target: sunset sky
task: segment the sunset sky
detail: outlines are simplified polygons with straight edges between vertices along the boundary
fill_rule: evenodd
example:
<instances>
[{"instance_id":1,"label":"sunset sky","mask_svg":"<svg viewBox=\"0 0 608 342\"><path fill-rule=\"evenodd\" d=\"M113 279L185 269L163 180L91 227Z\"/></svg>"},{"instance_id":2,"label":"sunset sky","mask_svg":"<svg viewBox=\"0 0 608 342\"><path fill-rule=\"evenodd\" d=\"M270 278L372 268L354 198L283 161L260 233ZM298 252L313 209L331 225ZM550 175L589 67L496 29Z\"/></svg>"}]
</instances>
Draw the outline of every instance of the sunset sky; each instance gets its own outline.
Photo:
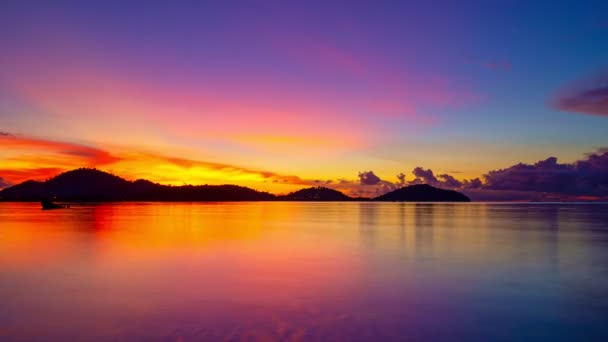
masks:
<instances>
[{"instance_id":1,"label":"sunset sky","mask_svg":"<svg viewBox=\"0 0 608 342\"><path fill-rule=\"evenodd\" d=\"M354 195L372 195L398 186L417 182L435 183L445 187L509 191L558 192L574 196L608 197L608 1L418 1L367 1L315 2L269 1L147 2L101 1L94 3L51 1L9 1L0 4L0 189L30 179L43 180L76 167L95 167L131 180L142 178L165 184L238 184L279 194L314 185L327 185ZM568 191L551 176L568 174ZM541 178L519 181L533 172Z\"/></svg>"}]
</instances>

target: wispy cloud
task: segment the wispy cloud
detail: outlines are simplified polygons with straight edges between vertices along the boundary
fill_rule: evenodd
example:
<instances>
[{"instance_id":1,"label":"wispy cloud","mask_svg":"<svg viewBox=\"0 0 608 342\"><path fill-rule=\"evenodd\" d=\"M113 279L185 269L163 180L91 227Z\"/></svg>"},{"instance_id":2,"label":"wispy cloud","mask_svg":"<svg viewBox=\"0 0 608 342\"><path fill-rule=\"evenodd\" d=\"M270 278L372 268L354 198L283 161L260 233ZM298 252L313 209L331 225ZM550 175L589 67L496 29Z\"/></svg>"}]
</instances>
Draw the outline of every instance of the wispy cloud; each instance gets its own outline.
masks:
<instances>
[{"instance_id":1,"label":"wispy cloud","mask_svg":"<svg viewBox=\"0 0 608 342\"><path fill-rule=\"evenodd\" d=\"M28 168L24 168L14 169L10 168L0 167L0 174L2 175L4 184L8 186L14 185L28 180L45 180L57 175L62 172L63 172L68 170L63 168L42 167L38 167L32 166Z\"/></svg>"},{"instance_id":2,"label":"wispy cloud","mask_svg":"<svg viewBox=\"0 0 608 342\"><path fill-rule=\"evenodd\" d=\"M80 167L95 167L114 172L129 179L144 178L163 183L172 184L193 183L197 184L206 183L250 183L274 182L293 185L312 185L314 182L292 175L286 175L275 172L225 163L207 161L166 155L159 153L142 152L131 150L127 152L121 150L113 152L101 148L72 143L28 137L7 135L0 137L0 145L7 148L0 153L3 158L0 162L0 174L3 178L3 184L16 184L30 179L43 180L51 177L61 172Z\"/></svg>"},{"instance_id":3,"label":"wispy cloud","mask_svg":"<svg viewBox=\"0 0 608 342\"><path fill-rule=\"evenodd\" d=\"M511 63L507 61L492 61L484 64L484 67L490 70L498 70L509 71L513 68L512 67Z\"/></svg>"},{"instance_id":4,"label":"wispy cloud","mask_svg":"<svg viewBox=\"0 0 608 342\"><path fill-rule=\"evenodd\" d=\"M104 150L79 144L27 137L10 134L2 134L0 137L0 144L7 149L4 151L13 151L13 154L20 151L26 151L34 153L38 156L43 156L50 153L61 157L61 162L65 163L71 160L76 163L80 163L83 166L97 166L111 164L121 159Z\"/></svg>"},{"instance_id":5,"label":"wispy cloud","mask_svg":"<svg viewBox=\"0 0 608 342\"><path fill-rule=\"evenodd\" d=\"M562 111L589 114L608 116L608 72L604 72L595 76L579 80L563 88L555 97L552 101L552 106L557 109Z\"/></svg>"},{"instance_id":6,"label":"wispy cloud","mask_svg":"<svg viewBox=\"0 0 608 342\"><path fill-rule=\"evenodd\" d=\"M324 72L340 73L359 78L366 77L373 71L373 64L364 56L350 49L340 46L336 43L328 40L315 39L300 37L295 42L292 35L290 40L278 34L272 43L275 48L285 53L289 58L298 63L316 68Z\"/></svg>"},{"instance_id":7,"label":"wispy cloud","mask_svg":"<svg viewBox=\"0 0 608 342\"><path fill-rule=\"evenodd\" d=\"M143 162L153 160L159 161L161 166L165 163L178 166L184 169L199 168L221 172L220 176L228 181L232 178L238 178L239 175L244 176L254 176L262 179L298 185L312 185L315 181L301 179L300 177L292 175L285 175L270 171L251 168L230 164L213 162L161 155L162 154L137 153L139 154L131 154L131 158L127 159L136 162Z\"/></svg>"}]
</instances>

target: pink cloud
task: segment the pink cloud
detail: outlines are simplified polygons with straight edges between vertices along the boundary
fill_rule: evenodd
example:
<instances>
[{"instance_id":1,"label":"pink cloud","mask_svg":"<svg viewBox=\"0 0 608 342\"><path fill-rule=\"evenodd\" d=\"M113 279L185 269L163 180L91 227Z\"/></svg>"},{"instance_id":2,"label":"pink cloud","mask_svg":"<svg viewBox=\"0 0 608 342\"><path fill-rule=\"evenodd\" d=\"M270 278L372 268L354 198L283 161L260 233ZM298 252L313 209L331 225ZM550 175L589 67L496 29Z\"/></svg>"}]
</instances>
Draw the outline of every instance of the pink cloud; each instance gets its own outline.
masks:
<instances>
[{"instance_id":1,"label":"pink cloud","mask_svg":"<svg viewBox=\"0 0 608 342\"><path fill-rule=\"evenodd\" d=\"M313 66L327 72L339 72L350 76L361 77L365 77L371 72L369 62L364 60L364 57L346 49L339 47L336 43L332 43L328 41L308 39L301 39L297 41L291 41L288 43L283 40L275 39L273 45L294 61L303 65Z\"/></svg>"},{"instance_id":2,"label":"pink cloud","mask_svg":"<svg viewBox=\"0 0 608 342\"><path fill-rule=\"evenodd\" d=\"M36 153L38 158L42 158L41 155L50 152L63 156L64 160L69 159L79 163L82 166L93 166L111 164L122 160L118 157L113 155L106 151L96 148L78 144L33 138L26 137L18 135L0 135L0 146L10 151L29 150Z\"/></svg>"},{"instance_id":3,"label":"pink cloud","mask_svg":"<svg viewBox=\"0 0 608 342\"><path fill-rule=\"evenodd\" d=\"M277 75L267 75L255 70L232 72L207 79L205 72L183 83L163 83L162 78L149 80L144 73L120 72L125 66L110 58L103 58L107 53L92 46L75 46L76 39L67 35L63 40L61 54L50 54L49 60L41 61L35 56L48 54L49 47L38 47L21 55L0 57L10 62L11 70L3 75L16 92L56 123L64 125L85 136L95 135L94 140L105 141L117 135L126 140L133 132L160 140L179 140L217 139L218 144L225 142L266 149L273 139L258 140L235 138L251 135L269 136L280 132L284 136L308 137L325 143L325 150L342 151L381 140L384 132L369 130L379 118L389 118L416 125L431 126L441 122L440 117L426 111L428 107L466 106L477 103L482 97L450 79L449 75L426 75L396 67L369 52L346 46L339 46L326 39L304 38L287 41L279 36L275 48L296 61L312 68L308 70L321 80L330 71L337 72L339 81L334 89L327 86L312 87L304 82L285 82Z\"/></svg>"},{"instance_id":4,"label":"pink cloud","mask_svg":"<svg viewBox=\"0 0 608 342\"><path fill-rule=\"evenodd\" d=\"M512 65L510 62L506 61L493 61L485 63L483 65L486 69L499 71L500 70L505 71L509 71L512 69Z\"/></svg>"},{"instance_id":5,"label":"pink cloud","mask_svg":"<svg viewBox=\"0 0 608 342\"><path fill-rule=\"evenodd\" d=\"M368 51L363 52L359 49L342 47L325 39L308 37L300 39L286 39L278 35L274 40L273 46L281 52L286 52L287 56L301 64L316 68L321 72L340 73L350 82L367 91L361 90L358 94L338 90L334 92L363 109L379 111L389 117L414 118L420 118L427 115L418 109L422 106L437 106L441 107L470 105L479 103L483 97L461 84L455 84L448 75L432 75L420 73L416 70L408 70L392 64ZM505 62L499 65L506 69L510 69L510 64ZM435 119L421 121L431 122Z\"/></svg>"},{"instance_id":6,"label":"pink cloud","mask_svg":"<svg viewBox=\"0 0 608 342\"><path fill-rule=\"evenodd\" d=\"M22 169L12 169L0 168L0 173L5 181L5 187L23 182L29 180L44 180L49 179L53 177L62 172L67 170L63 168L59 168L33 167L32 168Z\"/></svg>"},{"instance_id":7,"label":"pink cloud","mask_svg":"<svg viewBox=\"0 0 608 342\"><path fill-rule=\"evenodd\" d=\"M608 72L604 72L594 76L581 79L568 85L560 90L554 97L551 104L555 109L562 111L589 114L604 116L608 115Z\"/></svg>"}]
</instances>

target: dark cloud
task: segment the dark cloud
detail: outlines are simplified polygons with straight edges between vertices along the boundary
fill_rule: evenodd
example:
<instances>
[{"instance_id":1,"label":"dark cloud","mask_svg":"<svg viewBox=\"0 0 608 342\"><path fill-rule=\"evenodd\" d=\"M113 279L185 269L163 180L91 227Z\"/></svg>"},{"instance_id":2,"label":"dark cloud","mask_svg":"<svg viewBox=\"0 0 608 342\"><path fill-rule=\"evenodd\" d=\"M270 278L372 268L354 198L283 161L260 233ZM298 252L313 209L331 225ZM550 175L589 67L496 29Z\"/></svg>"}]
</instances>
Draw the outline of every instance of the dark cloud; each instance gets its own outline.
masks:
<instances>
[{"instance_id":1,"label":"dark cloud","mask_svg":"<svg viewBox=\"0 0 608 342\"><path fill-rule=\"evenodd\" d=\"M443 174L435 176L434 172L430 169L425 169L421 167L416 167L412 172L416 178L414 181L410 182L410 184L427 184L438 187L447 188L459 188L463 186L463 182L458 180L452 176L448 174Z\"/></svg>"},{"instance_id":2,"label":"dark cloud","mask_svg":"<svg viewBox=\"0 0 608 342\"><path fill-rule=\"evenodd\" d=\"M484 177L483 189L526 191L554 193L572 195L608 196L608 152L600 154L590 154L586 159L578 161L572 164L560 164L554 156L531 165L522 163L503 169L488 172Z\"/></svg>"},{"instance_id":3,"label":"dark cloud","mask_svg":"<svg viewBox=\"0 0 608 342\"><path fill-rule=\"evenodd\" d=\"M450 188L458 188L462 187L463 183L452 176L447 174L443 174L438 176L440 178L444 181L440 182L442 186Z\"/></svg>"},{"instance_id":4,"label":"dark cloud","mask_svg":"<svg viewBox=\"0 0 608 342\"><path fill-rule=\"evenodd\" d=\"M0 136L10 137L14 136L13 134L5 131L0 131Z\"/></svg>"},{"instance_id":5,"label":"dark cloud","mask_svg":"<svg viewBox=\"0 0 608 342\"><path fill-rule=\"evenodd\" d=\"M353 180L340 179L331 187L354 196L373 197L386 193L407 185L426 184L447 189L452 189L463 192L473 199L483 201L555 201L608 200L608 148L600 148L594 153L587 154L584 159L571 163L559 163L556 157L550 157L532 164L520 163L507 168L490 171L483 176L483 180L479 178L460 180L447 173L436 175L432 169L417 167L412 170L415 179L408 182L405 173L398 173L395 183L383 180L371 171L359 172L359 181Z\"/></svg>"},{"instance_id":6,"label":"dark cloud","mask_svg":"<svg viewBox=\"0 0 608 342\"><path fill-rule=\"evenodd\" d=\"M404 173L400 173L396 176L398 180L397 184L401 187L406 185L406 175Z\"/></svg>"},{"instance_id":7,"label":"dark cloud","mask_svg":"<svg viewBox=\"0 0 608 342\"><path fill-rule=\"evenodd\" d=\"M359 175L360 184L363 185L376 185L381 182L381 179L377 176L375 175L373 171L366 171L362 172L359 172L358 177Z\"/></svg>"},{"instance_id":8,"label":"dark cloud","mask_svg":"<svg viewBox=\"0 0 608 342\"><path fill-rule=\"evenodd\" d=\"M586 155L587 157L591 156L595 154L601 154L608 153L608 147L599 147L601 148L597 148L595 152L587 153Z\"/></svg>"},{"instance_id":9,"label":"dark cloud","mask_svg":"<svg viewBox=\"0 0 608 342\"><path fill-rule=\"evenodd\" d=\"M426 170L421 167L416 167L412 172L416 178L417 179L412 182L420 183L424 183L432 185L438 184L439 182L437 178L434 175L433 171L430 169Z\"/></svg>"},{"instance_id":10,"label":"dark cloud","mask_svg":"<svg viewBox=\"0 0 608 342\"><path fill-rule=\"evenodd\" d=\"M412 172L416 178L415 180L409 183L410 185L419 184L428 184L437 187L454 189L463 187L464 183L451 175L447 174L443 174L435 176L434 172L430 169L425 169L421 167L416 167Z\"/></svg>"},{"instance_id":11,"label":"dark cloud","mask_svg":"<svg viewBox=\"0 0 608 342\"><path fill-rule=\"evenodd\" d=\"M568 196L595 196L603 197L608 196L608 148L600 148L594 153L588 154L585 159L570 163L559 163L556 157L550 157L532 164L520 163L504 169L490 171L483 176L484 182L479 178L461 181L448 174L443 174L436 176L432 170L418 167L412 171L417 178L408 184L416 184L425 183L433 186L461 190L490 190L501 191L501 196L507 194L516 198L524 197L527 192L529 199L536 199L538 195L532 196L531 193L539 193ZM491 196L497 196L498 192L494 192ZM543 199L548 197L544 194Z\"/></svg>"},{"instance_id":12,"label":"dark cloud","mask_svg":"<svg viewBox=\"0 0 608 342\"><path fill-rule=\"evenodd\" d=\"M608 73L604 73L600 75L590 79L581 80L561 90L552 102L553 107L561 111L600 115L608 115Z\"/></svg>"},{"instance_id":13,"label":"dark cloud","mask_svg":"<svg viewBox=\"0 0 608 342\"><path fill-rule=\"evenodd\" d=\"M505 169L491 171L484 175L485 181L484 188L496 190L540 191L543 192L549 192L571 186L574 170L574 165L558 164L556 157L550 157L532 165L520 163Z\"/></svg>"},{"instance_id":14,"label":"dark cloud","mask_svg":"<svg viewBox=\"0 0 608 342\"><path fill-rule=\"evenodd\" d=\"M483 185L483 184L480 178L476 178L474 179L468 180L464 180L463 183L463 188L470 189L478 189L482 187Z\"/></svg>"}]
</instances>

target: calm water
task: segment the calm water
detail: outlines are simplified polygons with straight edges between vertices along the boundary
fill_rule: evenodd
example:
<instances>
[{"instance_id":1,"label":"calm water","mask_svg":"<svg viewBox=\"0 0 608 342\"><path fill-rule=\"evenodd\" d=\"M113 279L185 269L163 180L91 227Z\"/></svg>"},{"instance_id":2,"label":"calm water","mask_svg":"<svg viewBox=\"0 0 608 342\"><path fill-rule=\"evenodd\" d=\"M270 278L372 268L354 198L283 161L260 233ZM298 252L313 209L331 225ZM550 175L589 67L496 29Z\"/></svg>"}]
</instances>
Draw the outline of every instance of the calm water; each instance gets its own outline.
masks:
<instances>
[{"instance_id":1,"label":"calm water","mask_svg":"<svg viewBox=\"0 0 608 342\"><path fill-rule=\"evenodd\" d=\"M251 203L183 204L129 203L76 206L68 210L41 212L38 204L0 203L0 341L54 340L93 341L326 340L391 340L438 341L563 340L608 341L608 204L408 204L386 203Z\"/></svg>"}]
</instances>

